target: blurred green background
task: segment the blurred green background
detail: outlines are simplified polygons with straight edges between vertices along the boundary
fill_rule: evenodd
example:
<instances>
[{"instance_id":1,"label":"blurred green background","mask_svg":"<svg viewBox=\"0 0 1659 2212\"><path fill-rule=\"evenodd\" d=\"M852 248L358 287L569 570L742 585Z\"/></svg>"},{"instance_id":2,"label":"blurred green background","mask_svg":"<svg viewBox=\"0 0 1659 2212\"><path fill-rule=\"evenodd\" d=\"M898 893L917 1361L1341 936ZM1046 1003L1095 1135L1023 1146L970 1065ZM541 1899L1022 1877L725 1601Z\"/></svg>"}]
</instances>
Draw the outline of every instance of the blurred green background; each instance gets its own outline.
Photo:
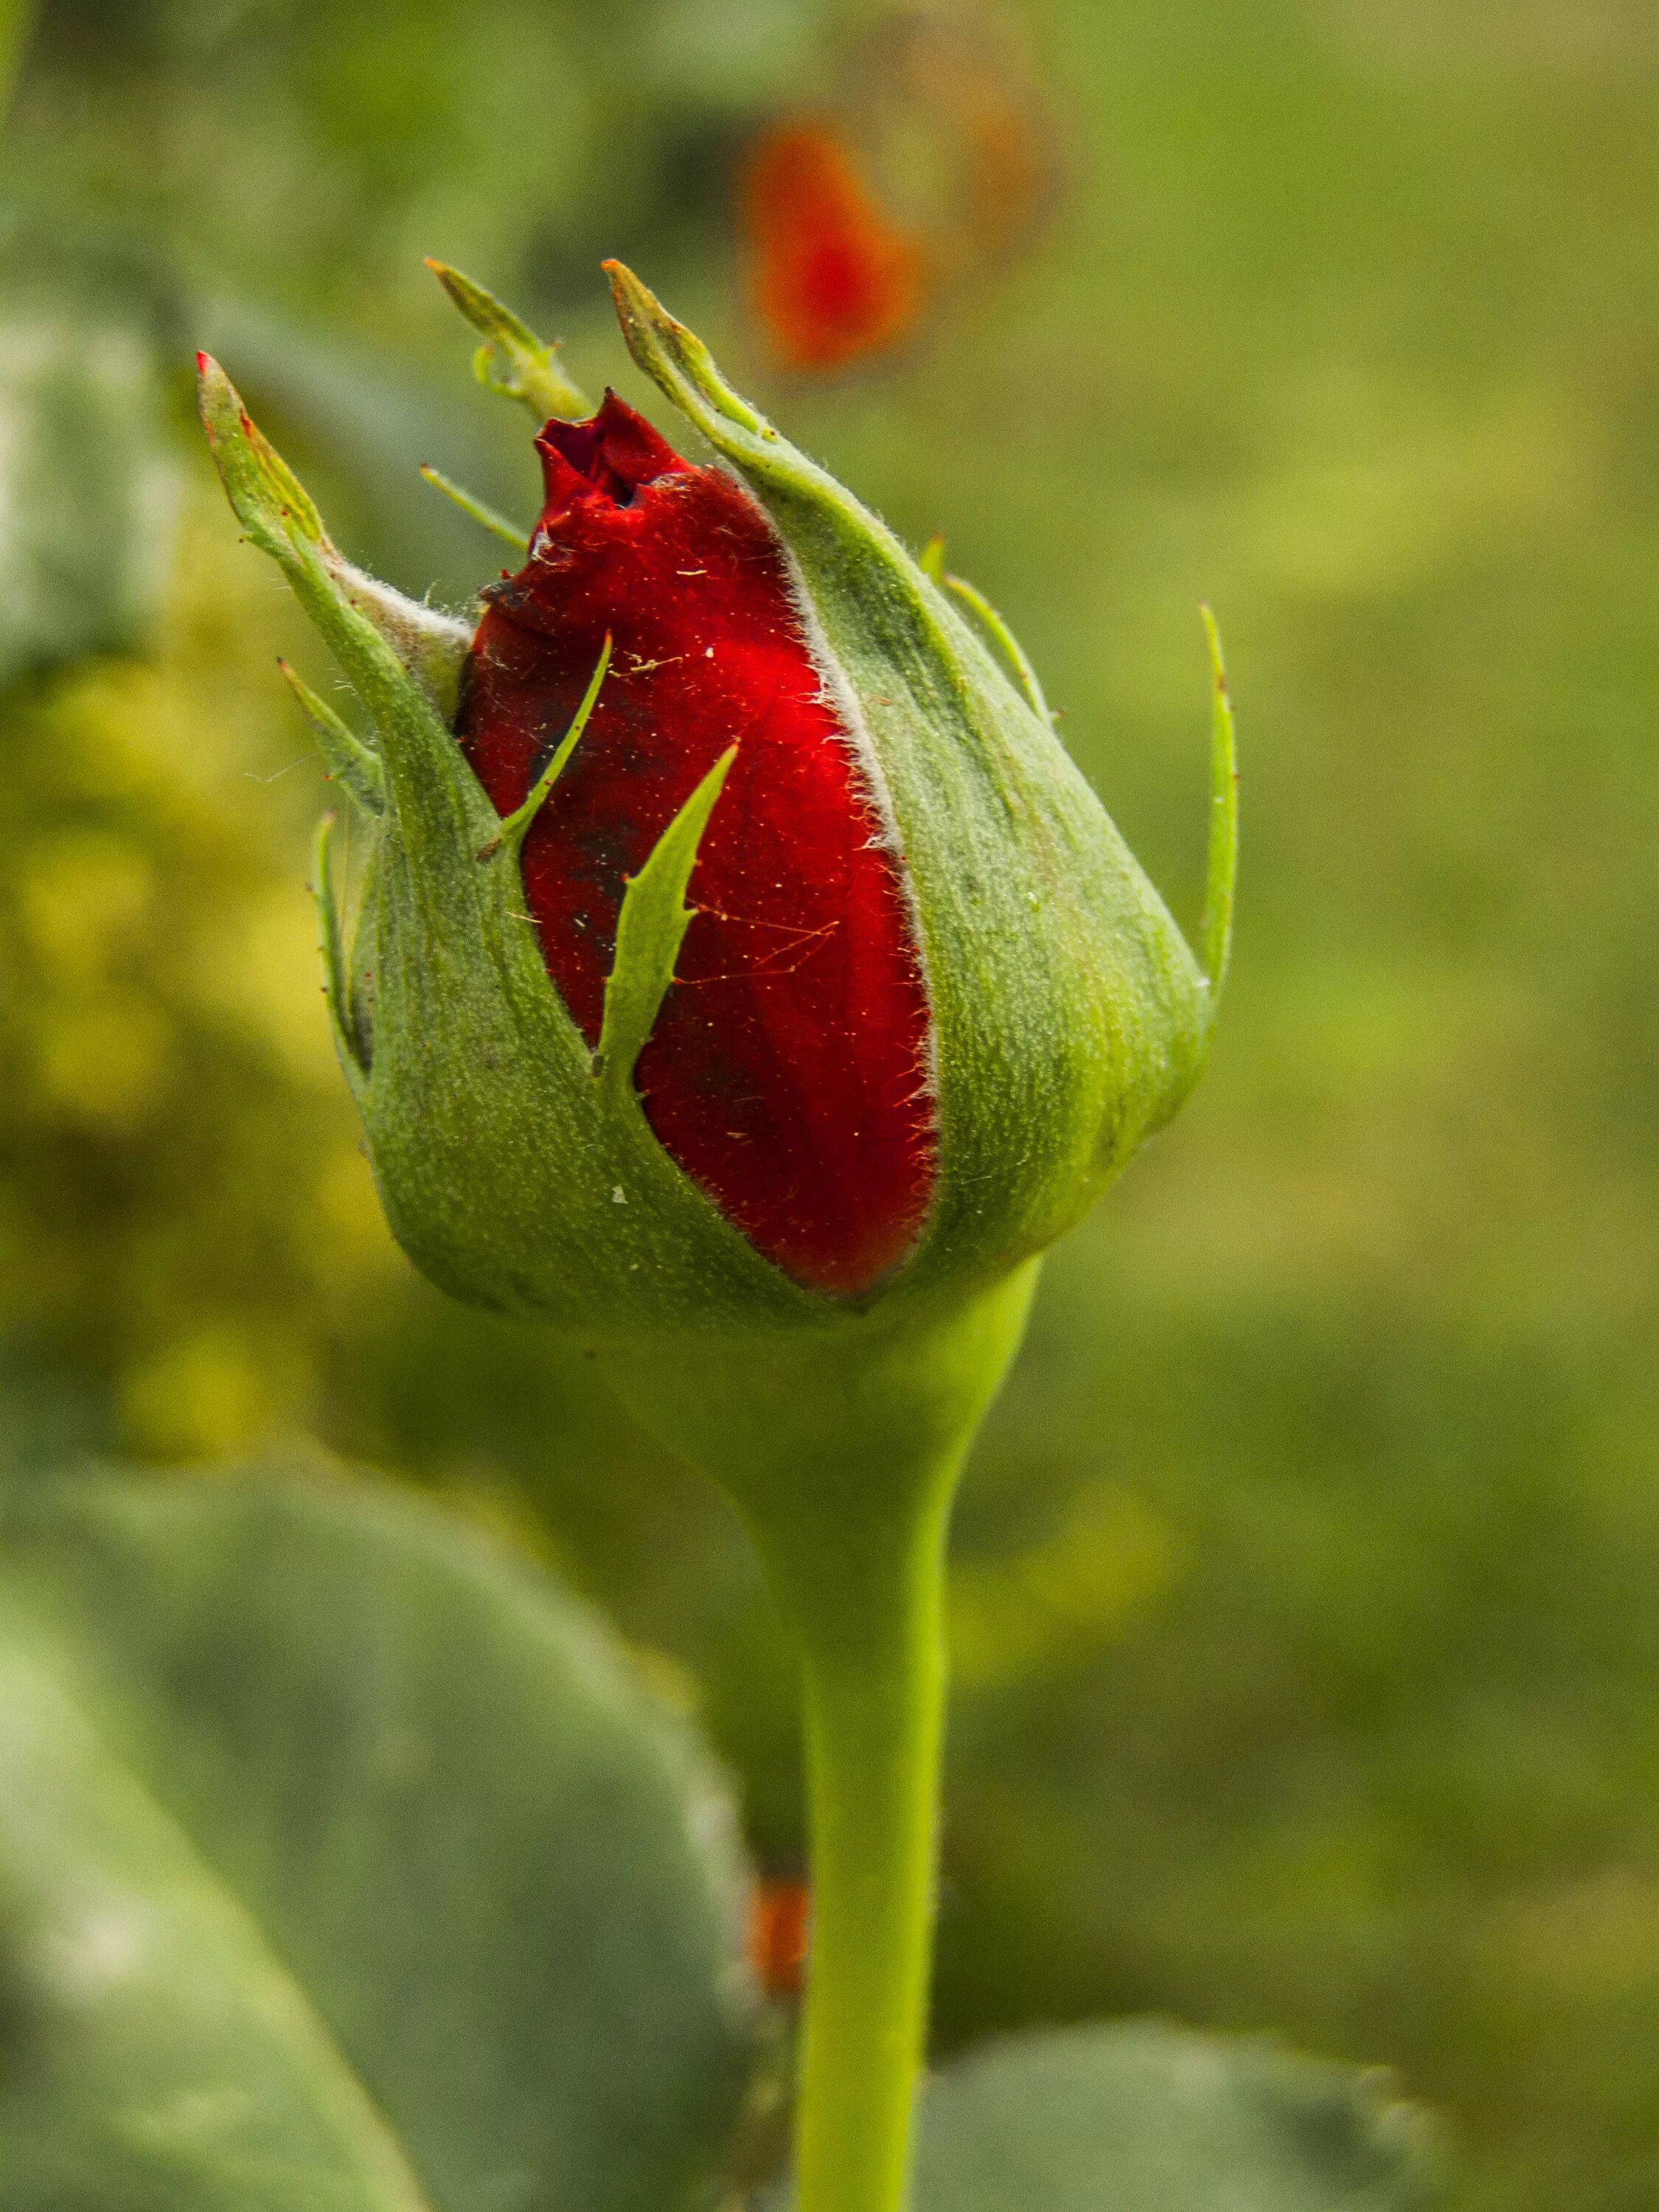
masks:
<instances>
[{"instance_id":1,"label":"blurred green background","mask_svg":"<svg viewBox=\"0 0 1659 2212\"><path fill-rule=\"evenodd\" d=\"M771 117L836 95L880 9L793 0L55 0L15 18L0 244L0 1310L9 1457L91 1444L174 1462L308 1431L509 1525L612 1608L739 1771L762 1862L798 1865L801 1816L788 1662L732 1516L598 1399L580 1352L444 1305L387 1243L327 1041L302 878L322 780L273 656L325 673L272 572L239 543L187 416L190 350L218 350L358 557L456 603L495 570L492 547L414 475L430 460L525 514L534 489L522 422L467 380L467 339L419 260L453 259L565 337L573 373L651 406L610 325L597 261L628 258L794 435L916 541L933 530L1023 635L1079 757L1183 921L1196 921L1205 808L1206 681L1194 602L1212 599L1227 638L1246 750L1246 863L1236 972L1214 1068L1188 1112L1051 1264L1030 1349L976 1457L959 1519L955 1711L938 2023L941 2047L1017 2022L1153 2009L1389 2064L1449 2115L1479 2212L1632 2212L1659 2203L1659 1122L1653 978L1659 657L1659 303L1651 278L1659 20L1640 0L1036 0L1004 15L1049 104L1061 186L1046 231L944 299L902 352L834 383L780 375L746 310L732 186L743 149Z\"/></svg>"}]
</instances>

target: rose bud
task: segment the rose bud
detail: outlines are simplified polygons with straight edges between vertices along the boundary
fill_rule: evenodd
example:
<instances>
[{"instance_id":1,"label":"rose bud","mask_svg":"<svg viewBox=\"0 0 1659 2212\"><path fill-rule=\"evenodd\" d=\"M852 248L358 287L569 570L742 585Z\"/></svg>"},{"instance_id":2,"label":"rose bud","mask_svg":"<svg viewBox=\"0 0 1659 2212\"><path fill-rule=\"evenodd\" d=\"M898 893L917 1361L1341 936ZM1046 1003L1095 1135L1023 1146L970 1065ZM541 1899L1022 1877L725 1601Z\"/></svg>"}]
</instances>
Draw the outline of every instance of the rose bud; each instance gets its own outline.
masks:
<instances>
[{"instance_id":1,"label":"rose bud","mask_svg":"<svg viewBox=\"0 0 1659 2212\"><path fill-rule=\"evenodd\" d=\"M389 1218L417 1265L455 1294L605 1339L840 1328L850 1317L950 1304L1001 1280L1062 1232L1189 1091L1207 1050L1231 902L1231 775L1224 700L1218 706L1208 976L1060 744L1026 662L978 595L913 558L878 520L726 386L706 352L625 270L611 269L623 331L635 358L717 452L716 465L690 462L614 394L587 420L548 349L464 278L440 272L488 340L480 371L540 412L544 503L521 570L492 587L471 635L350 569L215 365L203 367L204 416L233 503L251 539L280 560L356 689L370 727L361 734L303 692L362 835L349 933L322 842L319 866L331 1011Z\"/></svg>"}]
</instances>

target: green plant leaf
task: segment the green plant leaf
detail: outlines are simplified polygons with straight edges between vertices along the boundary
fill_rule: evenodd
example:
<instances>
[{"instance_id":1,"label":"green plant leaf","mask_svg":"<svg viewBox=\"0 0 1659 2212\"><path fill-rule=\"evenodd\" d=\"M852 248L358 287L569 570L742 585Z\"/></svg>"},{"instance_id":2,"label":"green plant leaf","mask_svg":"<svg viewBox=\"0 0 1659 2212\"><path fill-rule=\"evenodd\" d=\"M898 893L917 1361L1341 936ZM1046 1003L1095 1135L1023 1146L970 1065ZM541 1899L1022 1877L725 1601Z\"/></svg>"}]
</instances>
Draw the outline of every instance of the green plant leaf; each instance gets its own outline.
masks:
<instances>
[{"instance_id":1,"label":"green plant leaf","mask_svg":"<svg viewBox=\"0 0 1659 2212\"><path fill-rule=\"evenodd\" d=\"M0 1601L0 2207L10 2212L649 2212L704 2201L727 2147L751 2067L752 2005L739 1957L743 1876L726 1798L690 1733L653 1701L598 1623L532 1565L404 1495L349 1480L258 1471L234 1480L84 1479L16 1486L4 1501Z\"/></svg>"},{"instance_id":2,"label":"green plant leaf","mask_svg":"<svg viewBox=\"0 0 1659 2212\"><path fill-rule=\"evenodd\" d=\"M914 2212L1423 2212L1439 2201L1438 2160L1425 2117L1392 2095L1387 2076L1297 2055L1265 2039L1207 2036L1162 2022L1136 2021L1030 2035L1000 2043L956 2064L931 2086L923 2109Z\"/></svg>"}]
</instances>

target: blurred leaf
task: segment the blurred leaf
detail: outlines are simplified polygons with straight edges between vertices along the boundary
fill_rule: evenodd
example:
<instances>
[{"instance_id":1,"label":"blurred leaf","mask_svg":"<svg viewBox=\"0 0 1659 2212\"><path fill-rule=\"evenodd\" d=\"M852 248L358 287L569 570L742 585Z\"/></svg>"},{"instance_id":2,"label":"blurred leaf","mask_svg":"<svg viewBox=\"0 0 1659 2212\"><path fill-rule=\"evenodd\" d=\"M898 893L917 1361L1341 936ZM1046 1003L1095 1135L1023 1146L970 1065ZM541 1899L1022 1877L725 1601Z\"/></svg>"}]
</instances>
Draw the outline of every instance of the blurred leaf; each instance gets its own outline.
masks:
<instances>
[{"instance_id":1,"label":"blurred leaf","mask_svg":"<svg viewBox=\"0 0 1659 2212\"><path fill-rule=\"evenodd\" d=\"M1296 2055L1263 2039L1207 2036L1157 2021L1123 2021L1004 2041L952 2068L931 2089L925 2105L915 2212L1415 2212L1438 2201L1435 2163L1422 2115L1390 2098L1383 2076Z\"/></svg>"},{"instance_id":2,"label":"blurred leaf","mask_svg":"<svg viewBox=\"0 0 1659 2212\"><path fill-rule=\"evenodd\" d=\"M364 1486L258 1472L227 1484L91 1476L13 1493L0 1565L0 2197L9 2212L404 2212L560 2206L657 2212L700 2197L727 2141L749 2070L750 2001L738 1959L741 1874L727 1802L692 1739L635 1681L600 1626L541 1573L410 1499Z\"/></svg>"},{"instance_id":3,"label":"blurred leaf","mask_svg":"<svg viewBox=\"0 0 1659 2212\"><path fill-rule=\"evenodd\" d=\"M131 649L144 642L167 568L172 471L151 342L135 324L33 297L0 313L0 684L32 667L63 665L90 653Z\"/></svg>"}]
</instances>

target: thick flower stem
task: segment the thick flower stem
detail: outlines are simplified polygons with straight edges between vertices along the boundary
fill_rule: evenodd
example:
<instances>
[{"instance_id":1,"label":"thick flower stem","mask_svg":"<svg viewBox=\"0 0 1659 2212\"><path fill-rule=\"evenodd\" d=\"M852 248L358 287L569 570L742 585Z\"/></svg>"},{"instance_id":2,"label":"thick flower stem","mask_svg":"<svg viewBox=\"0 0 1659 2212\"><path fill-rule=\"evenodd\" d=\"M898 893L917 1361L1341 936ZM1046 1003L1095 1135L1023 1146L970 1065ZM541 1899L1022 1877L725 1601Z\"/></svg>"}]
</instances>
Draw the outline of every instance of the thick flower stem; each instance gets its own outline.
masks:
<instances>
[{"instance_id":1,"label":"thick flower stem","mask_svg":"<svg viewBox=\"0 0 1659 2212\"><path fill-rule=\"evenodd\" d=\"M914 2092L925 2055L945 1672L942 1629L945 1534L958 1462L954 1455L920 1474L915 1490L820 1547L820 1568L756 1530L775 1595L802 1657L811 1819L811 1953L794 2162L796 2212L896 2212L905 2198Z\"/></svg>"},{"instance_id":2,"label":"thick flower stem","mask_svg":"<svg viewBox=\"0 0 1659 2212\"><path fill-rule=\"evenodd\" d=\"M1034 1261L977 1298L894 1328L848 1328L818 1336L657 1345L605 1361L617 1391L659 1435L726 1486L741 1508L803 1668L811 1814L812 1936L795 2154L796 2212L901 2212L906 2192L915 2094L925 2052L945 1675L942 1624L945 1538L956 1480L975 1431L1018 1344L1036 1276Z\"/></svg>"}]
</instances>

